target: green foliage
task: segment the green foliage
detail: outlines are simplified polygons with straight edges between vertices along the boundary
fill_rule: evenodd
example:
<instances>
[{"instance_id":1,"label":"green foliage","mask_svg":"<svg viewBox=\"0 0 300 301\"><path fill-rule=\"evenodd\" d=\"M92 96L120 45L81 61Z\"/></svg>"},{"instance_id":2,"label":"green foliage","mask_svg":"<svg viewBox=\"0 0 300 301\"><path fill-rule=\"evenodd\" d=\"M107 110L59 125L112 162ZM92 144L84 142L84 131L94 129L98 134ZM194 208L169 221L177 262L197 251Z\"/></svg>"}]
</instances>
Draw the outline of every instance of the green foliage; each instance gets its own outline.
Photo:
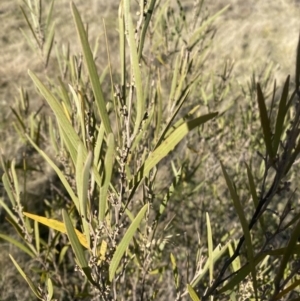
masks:
<instances>
[{"instance_id":1,"label":"green foliage","mask_svg":"<svg viewBox=\"0 0 300 301\"><path fill-rule=\"evenodd\" d=\"M21 88L16 108L12 108L16 130L25 143L37 152L54 171L61 187L56 198L44 200L46 205L38 212L26 208L26 179L32 172L25 157L20 167L1 156L2 181L11 205L0 199L0 204L7 213L7 220L16 230L23 242L0 233L0 238L14 245L36 262L37 268L25 271L10 254L12 262L38 299L43 300L229 300L240 300L248 294L251 300L278 300L283 297L287 299L299 293L297 275L299 266L297 262L300 213L296 208L296 187L292 193L290 187L297 174L296 160L300 151L299 127L300 119L299 92L300 38L297 53L295 88L291 88L290 77L285 81L280 98L275 83L271 94L269 89L270 73L268 69L260 84L254 73L247 90L243 86L241 92L248 103L240 107L235 103L238 96L231 88L232 63L224 62L221 76L215 76L207 63L212 38L216 32L213 23L228 7L224 8L212 16L206 15L202 1L197 1L191 12L185 11L179 0L173 8L169 1L139 1L139 16L133 13L136 8L130 0L120 1L118 16L119 52L118 65L113 64L109 55L108 66L101 66L104 71L100 76L96 50L92 51L92 39L77 7L72 2L70 10L77 32L82 55L72 56L68 47L63 50L56 48L53 77L28 71L34 86L53 114L45 117L39 112L29 115L29 95ZM23 31L29 45L40 54L44 67L48 68L54 42L54 28L52 24L54 0L48 5L44 28L41 21L44 16L41 1L27 0L21 9L32 38ZM250 150L242 161L235 156L234 148L245 144ZM233 206L222 206L222 199L232 200ZM20 181L19 168L24 176L24 182ZM50 153L43 148L52 145Z\"/></svg>"}]
</instances>

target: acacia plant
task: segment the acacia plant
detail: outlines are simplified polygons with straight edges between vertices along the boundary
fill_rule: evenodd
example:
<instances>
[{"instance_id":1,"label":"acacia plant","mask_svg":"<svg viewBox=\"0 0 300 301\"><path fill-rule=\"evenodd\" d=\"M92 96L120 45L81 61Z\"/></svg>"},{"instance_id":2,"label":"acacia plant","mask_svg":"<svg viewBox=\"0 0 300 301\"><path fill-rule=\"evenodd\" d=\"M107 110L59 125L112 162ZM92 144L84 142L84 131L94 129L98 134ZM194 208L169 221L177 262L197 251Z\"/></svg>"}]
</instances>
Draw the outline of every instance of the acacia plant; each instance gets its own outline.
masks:
<instances>
[{"instance_id":1,"label":"acacia plant","mask_svg":"<svg viewBox=\"0 0 300 301\"><path fill-rule=\"evenodd\" d=\"M207 69L210 44L215 32L213 22L226 8L211 17L206 14L201 1L195 1L192 11L187 13L179 0L174 9L171 3L156 0L140 1L138 8L129 0L122 0L119 6L118 17L119 51L118 58L112 58L107 37L106 43L108 62L100 75L96 46L93 50L91 39L75 4L70 5L82 54L72 56L70 47L55 46L55 65L52 78L30 71L29 75L38 93L46 102L52 113L29 112L29 95L23 90L13 113L16 118L15 128L25 143L36 151L54 171L61 186L55 200L45 199L45 205L39 212L27 211L26 180L30 175L30 158L24 157L21 166L24 189L21 193L19 175L15 160L10 162L3 157L1 161L4 172L2 181L11 204L0 201L7 214L7 219L20 235L22 242L2 233L0 237L12 243L26 254L37 267L28 272L10 255L12 262L28 284L38 300L237 300L248 298L255 300L290 300L298 290L297 240L300 234L300 213L294 209L296 191L290 192L290 180L295 172L294 166L300 150L299 131L300 109L299 103L300 49L298 44L295 83L294 89L290 95L290 76L286 80L279 99L276 84L273 89L270 105L266 100L264 88L254 78L250 93L254 112L240 114L257 128L249 138L256 154L232 175L223 159L230 155L231 143L223 145L224 154L219 154L222 163L217 162L225 179L227 195L233 200L234 214L238 217L240 225L225 235L213 216L219 209L211 199L217 195L215 191L207 196L214 210L202 213L201 226L205 224L205 238L198 239L196 233L177 233L182 225L177 228L175 216L195 222L195 217L189 210L189 196L195 197L204 185L215 188L214 183L193 183L196 171L207 172L203 167L209 155L196 153L197 161L186 155L193 147L185 147L195 136L208 153L216 154L216 145L225 139L237 140L228 129L234 130L226 112L233 104L217 113L225 98L236 98L230 88L232 64L226 63L218 80ZM38 54L45 69L49 70L56 29L51 24L54 1L50 3L44 27L41 20L43 16L42 1L26 0L22 11L33 39L23 31L29 43ZM245 185L242 196L253 201L245 210L237 187ZM278 194L284 194L284 206L277 206ZM160 171L164 165L171 171L162 175ZM244 179L235 186L233 176ZM284 234L290 237L288 241L280 238ZM112 59L120 63L116 69ZM134 9L139 9L139 14L133 14Z\"/></svg>"},{"instance_id":2,"label":"acacia plant","mask_svg":"<svg viewBox=\"0 0 300 301\"><path fill-rule=\"evenodd\" d=\"M169 266L165 261L164 247L166 238L158 230L161 218L174 191L180 182L182 166L172 162L173 180L158 184L167 191L163 196L156 198L154 192L159 163L165 158L173 159L167 155L183 140L186 135L217 116L217 112L204 112L199 105L189 101L203 78L202 67L207 51L206 38L213 33L212 22L222 11L211 17L205 16L200 20L201 3L196 3L194 11L194 25L187 24L180 1L177 5L182 13L178 16L163 3L140 1L140 17L136 21L131 11L129 0L120 2L118 20L120 69L113 75L111 61L108 62L110 84L107 92L99 75L85 26L74 3L70 5L83 55L71 56L69 50L62 52L56 47L56 56L60 74L55 79L46 81L32 71L28 72L38 92L46 100L56 120L32 118L24 121L21 111L28 107L28 96L22 90L19 110L13 110L17 120L15 127L22 138L42 156L55 172L63 187L62 192L65 203L57 208L48 200L48 209L43 215L25 211L26 200L20 190L15 161L10 163L1 158L4 171L3 180L13 211L2 201L9 219L23 239L23 244L5 235L1 237L10 241L39 263L38 278L25 272L10 254L10 258L37 298L42 300L83 298L97 300L111 300L135 298L154 298L164 294L161 284L153 287L153 283L168 274ZM41 1L28 1L22 11L37 46L37 50L45 68L49 67L55 32L51 22L54 0L50 5L45 29L41 24L42 11ZM160 74L159 66L165 65L162 56L157 54L165 44L169 57L172 74ZM175 293L179 298L187 289L176 278L176 257L171 254L172 269L175 274ZM41 128L47 128L48 142L57 154L56 158L42 149L45 144L45 134ZM40 234L39 223L48 227L48 238ZM174 27L168 36L162 37L169 22ZM29 173L24 159L23 174ZM185 103L189 103L183 113L182 108ZM31 44L30 38L24 34ZM160 76L165 77L164 83Z\"/></svg>"}]
</instances>

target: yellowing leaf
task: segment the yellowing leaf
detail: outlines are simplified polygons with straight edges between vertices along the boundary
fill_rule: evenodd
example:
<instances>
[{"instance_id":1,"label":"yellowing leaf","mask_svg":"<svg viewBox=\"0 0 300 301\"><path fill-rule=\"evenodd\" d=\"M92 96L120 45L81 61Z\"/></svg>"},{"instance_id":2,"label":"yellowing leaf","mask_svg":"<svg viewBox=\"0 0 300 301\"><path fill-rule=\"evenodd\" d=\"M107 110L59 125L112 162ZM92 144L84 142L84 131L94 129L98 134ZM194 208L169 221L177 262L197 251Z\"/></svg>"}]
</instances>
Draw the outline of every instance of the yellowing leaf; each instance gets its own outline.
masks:
<instances>
[{"instance_id":1,"label":"yellowing leaf","mask_svg":"<svg viewBox=\"0 0 300 301\"><path fill-rule=\"evenodd\" d=\"M104 261L106 257L105 253L106 255L107 246L107 242L104 240L102 240L101 244L98 248L98 257L99 255L98 265L103 261Z\"/></svg>"},{"instance_id":2,"label":"yellowing leaf","mask_svg":"<svg viewBox=\"0 0 300 301\"><path fill-rule=\"evenodd\" d=\"M67 233L66 230L64 223L56 220L40 216L25 212L23 212L24 215L38 222L47 226L48 227L58 231L65 234ZM86 238L83 233L82 233L76 229L75 230L76 234L79 240L82 245L83 246L88 249L88 244Z\"/></svg>"},{"instance_id":3,"label":"yellowing leaf","mask_svg":"<svg viewBox=\"0 0 300 301\"><path fill-rule=\"evenodd\" d=\"M193 288L190 284L187 284L187 288L190 298L194 301L200 301L200 299L197 294Z\"/></svg>"}]
</instances>

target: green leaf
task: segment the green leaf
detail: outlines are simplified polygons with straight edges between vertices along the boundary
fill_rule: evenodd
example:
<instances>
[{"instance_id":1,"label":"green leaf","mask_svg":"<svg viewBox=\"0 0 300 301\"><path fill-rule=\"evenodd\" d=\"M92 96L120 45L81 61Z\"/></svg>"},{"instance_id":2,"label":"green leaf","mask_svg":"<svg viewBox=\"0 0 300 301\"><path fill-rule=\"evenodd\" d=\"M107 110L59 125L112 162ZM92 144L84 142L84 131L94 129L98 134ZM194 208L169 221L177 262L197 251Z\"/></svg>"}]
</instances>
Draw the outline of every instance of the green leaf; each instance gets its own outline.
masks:
<instances>
[{"instance_id":1,"label":"green leaf","mask_svg":"<svg viewBox=\"0 0 300 301\"><path fill-rule=\"evenodd\" d=\"M212 256L213 260L213 264L214 264L221 258L228 248L228 243L222 247L219 243L216 247L213 252ZM190 283L192 287L195 287L205 275L209 269L209 260L207 260L205 264L200 271L196 277Z\"/></svg>"},{"instance_id":2,"label":"green leaf","mask_svg":"<svg viewBox=\"0 0 300 301\"><path fill-rule=\"evenodd\" d=\"M76 183L77 193L79 201L79 212L80 216L86 217L86 196L83 192L83 159L83 149L82 145L79 145L78 149L76 167L76 177L75 175Z\"/></svg>"},{"instance_id":3,"label":"green leaf","mask_svg":"<svg viewBox=\"0 0 300 301\"><path fill-rule=\"evenodd\" d=\"M182 98L180 102L177 106L167 124L161 134L154 148L155 149L159 146L164 139L170 135L170 130L172 123L177 115L180 109L186 100L189 93L189 89L188 89ZM175 129L178 124L177 122L174 126ZM179 123L181 120L180 118ZM196 106L197 108L199 107L197 106ZM184 120L183 118L182 121Z\"/></svg>"},{"instance_id":4,"label":"green leaf","mask_svg":"<svg viewBox=\"0 0 300 301\"><path fill-rule=\"evenodd\" d=\"M187 284L187 288L190 298L194 301L200 301L200 299L193 288L190 284Z\"/></svg>"},{"instance_id":5,"label":"green leaf","mask_svg":"<svg viewBox=\"0 0 300 301\"><path fill-rule=\"evenodd\" d=\"M292 256L295 246L297 245L298 239L300 236L300 219L297 224L295 226L291 235L284 254L279 266L277 273L275 277L274 282L275 289L278 293L279 291L281 282L284 277L284 272L286 268L290 258Z\"/></svg>"},{"instance_id":6,"label":"green leaf","mask_svg":"<svg viewBox=\"0 0 300 301\"><path fill-rule=\"evenodd\" d=\"M53 13L54 1L56 0L52 0L50 4L50 6L47 16L45 26L45 31L48 32L49 30L50 25Z\"/></svg>"},{"instance_id":7,"label":"green leaf","mask_svg":"<svg viewBox=\"0 0 300 301\"><path fill-rule=\"evenodd\" d=\"M170 200L174 192L176 187L179 185L182 172L182 168L181 168L175 173L175 177L174 177L172 182L160 205L158 215L156 218L156 221L162 215L165 210L169 200Z\"/></svg>"},{"instance_id":8,"label":"green leaf","mask_svg":"<svg viewBox=\"0 0 300 301\"><path fill-rule=\"evenodd\" d=\"M40 46L39 40L29 20L25 11L21 5L20 8L27 24L38 46L39 44ZM25 36L28 41L30 45L33 50L35 49L29 38L28 39L27 35Z\"/></svg>"},{"instance_id":9,"label":"green leaf","mask_svg":"<svg viewBox=\"0 0 300 301\"><path fill-rule=\"evenodd\" d=\"M151 0L150 4L145 14L145 19L143 22L141 33L139 46L138 49L138 60L140 60L142 56L142 52L143 50L146 33L155 7L156 0Z\"/></svg>"},{"instance_id":10,"label":"green leaf","mask_svg":"<svg viewBox=\"0 0 300 301\"><path fill-rule=\"evenodd\" d=\"M249 227L244 213L243 208L239 200L239 198L231 180L227 172L221 161L221 167L228 187L230 192L231 197L233 201L236 212L238 215L242 226L243 232L245 238L245 242L247 247L247 259L248 259L251 270L252 279L253 283L253 286L256 298L257 300L257 285L256 270L254 260L254 254L251 237Z\"/></svg>"},{"instance_id":11,"label":"green leaf","mask_svg":"<svg viewBox=\"0 0 300 301\"><path fill-rule=\"evenodd\" d=\"M233 290L235 286L242 282L247 276L251 271L250 266L249 264L246 264L239 270L237 274L230 279L229 282L224 285L224 287L219 290L219 293L225 293L225 292ZM259 254L255 256L254 261L255 266L256 266L263 260L268 256L273 256L277 257L285 255L287 251L287 248L279 248L277 249L264 251L264 252ZM291 251L293 255L299 254L300 250L300 245L295 245L293 249Z\"/></svg>"},{"instance_id":12,"label":"green leaf","mask_svg":"<svg viewBox=\"0 0 300 301\"><path fill-rule=\"evenodd\" d=\"M34 232L35 238L36 248L38 255L40 252L40 235L39 231L38 222L36 221L34 221Z\"/></svg>"},{"instance_id":13,"label":"green leaf","mask_svg":"<svg viewBox=\"0 0 300 301\"><path fill-rule=\"evenodd\" d=\"M129 49L130 53L130 57L132 68L132 73L133 71L132 78L136 91L136 118L134 128L133 137L137 134L144 116L145 112L145 102L143 94L143 89L141 76L141 72L139 64L139 61L135 39L135 29L132 20L130 10L130 0L123 0L124 6L125 28L128 37ZM128 103L127 105L130 117L130 111L132 111L132 104Z\"/></svg>"},{"instance_id":14,"label":"green leaf","mask_svg":"<svg viewBox=\"0 0 300 301\"><path fill-rule=\"evenodd\" d=\"M257 85L257 99L260 113L261 125L263 130L263 134L267 152L271 160L275 159L274 156L271 139L272 139L272 135L270 127L270 121L268 116L264 98L259 82Z\"/></svg>"},{"instance_id":15,"label":"green leaf","mask_svg":"<svg viewBox=\"0 0 300 301\"><path fill-rule=\"evenodd\" d=\"M119 30L119 40L120 60L120 64L121 84L121 98L125 100L126 98L126 88L125 90L126 82L126 57L125 36L125 25L123 9L123 4L120 0L119 10L118 10Z\"/></svg>"},{"instance_id":16,"label":"green leaf","mask_svg":"<svg viewBox=\"0 0 300 301\"><path fill-rule=\"evenodd\" d=\"M29 278L18 264L10 254L9 253L10 258L17 269L21 275L26 281L37 298L41 300L45 300L44 299L41 293L38 289L34 284L30 278Z\"/></svg>"},{"instance_id":17,"label":"green leaf","mask_svg":"<svg viewBox=\"0 0 300 301\"><path fill-rule=\"evenodd\" d=\"M276 121L275 127L275 131L273 139L273 154L277 154L278 148L280 143L280 139L282 134L284 130L284 122L287 111L287 103L289 88L289 82L290 76L288 76L285 83L279 104Z\"/></svg>"},{"instance_id":18,"label":"green leaf","mask_svg":"<svg viewBox=\"0 0 300 301\"><path fill-rule=\"evenodd\" d=\"M107 151L105 156L104 171L103 180L103 184L100 189L99 210L99 222L103 222L104 220L106 210L107 206L107 197L109 185L110 185L113 168L114 162L115 146L114 137L113 133L110 133L107 138Z\"/></svg>"},{"instance_id":19,"label":"green leaf","mask_svg":"<svg viewBox=\"0 0 300 301\"><path fill-rule=\"evenodd\" d=\"M103 124L102 122L98 131L97 138L95 145L94 152L94 164L97 168L98 171L100 168L101 161L99 161L101 152L102 145L103 143L105 130ZM101 184L101 181L100 182Z\"/></svg>"},{"instance_id":20,"label":"green leaf","mask_svg":"<svg viewBox=\"0 0 300 301\"><path fill-rule=\"evenodd\" d=\"M248 180L249 184L249 188L251 193L252 198L255 208L257 208L258 204L258 199L256 191L256 188L253 177L250 167L245 163L247 171ZM265 227L263 217L262 215L259 219L259 221L261 225L263 232L265 231Z\"/></svg>"},{"instance_id":21,"label":"green leaf","mask_svg":"<svg viewBox=\"0 0 300 301\"><path fill-rule=\"evenodd\" d=\"M11 237L4 234L0 234L0 238L1 238L16 246L18 248L27 254L32 258L35 258L36 254L35 254L28 248L23 244L16 240Z\"/></svg>"},{"instance_id":22,"label":"green leaf","mask_svg":"<svg viewBox=\"0 0 300 301\"><path fill-rule=\"evenodd\" d=\"M179 279L180 281L179 277L178 270L176 262L176 258L175 257L171 252L170 257L172 265L173 275L174 275L174 279L176 290L178 290L179 286Z\"/></svg>"},{"instance_id":23,"label":"green leaf","mask_svg":"<svg viewBox=\"0 0 300 301\"><path fill-rule=\"evenodd\" d=\"M99 80L99 78L94 60L92 54L88 40L81 18L77 9L74 3L71 3L71 5L73 16L76 26L77 31L80 41L83 53L84 58L88 71L89 76L91 83L97 106L100 116L105 128L106 134L112 133L112 131L108 115L106 110L106 106L103 94Z\"/></svg>"},{"instance_id":24,"label":"green leaf","mask_svg":"<svg viewBox=\"0 0 300 301\"><path fill-rule=\"evenodd\" d=\"M298 143L291 155L288 157L288 161L286 165L284 173L287 174L290 169L293 165L297 157L300 153L300 141L298 141Z\"/></svg>"},{"instance_id":25,"label":"green leaf","mask_svg":"<svg viewBox=\"0 0 300 301\"><path fill-rule=\"evenodd\" d=\"M53 169L54 170L64 186L64 187L69 194L79 213L79 203L78 199L74 193L72 189L67 180L60 169L57 166L50 158L46 153L39 148L29 136L29 135L26 134L26 136L29 141L32 145L38 152L47 162Z\"/></svg>"},{"instance_id":26,"label":"green leaf","mask_svg":"<svg viewBox=\"0 0 300 301\"><path fill-rule=\"evenodd\" d=\"M180 65L181 57L181 53L178 53L176 56L175 64L173 69L172 76L172 80L170 92L169 97L171 102L173 102L175 99L175 92L178 80L179 69Z\"/></svg>"},{"instance_id":27,"label":"green leaf","mask_svg":"<svg viewBox=\"0 0 300 301\"><path fill-rule=\"evenodd\" d=\"M10 169L12 177L15 193L15 198L17 205L17 206L21 207L22 206L20 202L20 190L19 183L15 168L15 159L13 159L11 165Z\"/></svg>"},{"instance_id":28,"label":"green leaf","mask_svg":"<svg viewBox=\"0 0 300 301\"><path fill-rule=\"evenodd\" d=\"M151 169L157 165L162 159L166 157L169 152L175 148L175 147L190 131L213 118L219 114L216 112L214 113L210 113L206 115L202 116L186 122L181 125L177 128L157 147L148 157L145 162L141 167L136 175L129 185L130 187L134 186L129 197L131 199L135 191L144 177L147 177Z\"/></svg>"},{"instance_id":29,"label":"green leaf","mask_svg":"<svg viewBox=\"0 0 300 301\"><path fill-rule=\"evenodd\" d=\"M237 272L241 267L241 265L240 258L238 257L234 259L232 263L231 262L233 272ZM230 257L233 256L234 252L235 247L236 249L237 244L235 240L233 242L233 246L234 246L233 248L230 242L228 245L229 255Z\"/></svg>"},{"instance_id":30,"label":"green leaf","mask_svg":"<svg viewBox=\"0 0 300 301\"><path fill-rule=\"evenodd\" d=\"M213 279L213 245L212 234L210 220L208 213L206 211L206 215L207 231L208 249L208 255L209 269L209 273L210 283L212 283Z\"/></svg>"},{"instance_id":31,"label":"green leaf","mask_svg":"<svg viewBox=\"0 0 300 301\"><path fill-rule=\"evenodd\" d=\"M79 240L76 232L74 228L71 220L66 210L63 209L62 214L63 212L63 218L67 233L70 242L74 253L77 259L79 265L88 279L92 284L97 285L94 281L91 275L91 270L89 266L83 250Z\"/></svg>"},{"instance_id":32,"label":"green leaf","mask_svg":"<svg viewBox=\"0 0 300 301\"><path fill-rule=\"evenodd\" d=\"M5 190L7 194L8 195L13 207L15 206L14 196L13 195L10 187L8 178L6 172L2 177L2 182ZM3 200L4 199L0 198L0 204L5 210L14 221L17 222L17 219L15 215L11 210L6 204Z\"/></svg>"},{"instance_id":33,"label":"green leaf","mask_svg":"<svg viewBox=\"0 0 300 301\"><path fill-rule=\"evenodd\" d=\"M90 239L90 233L89 226L87 221L88 217L88 210L90 210L90 206L88 203L89 178L91 166L93 159L93 155L91 151L90 151L84 164L83 157L83 152L82 145L80 145L78 151L76 169L76 183L78 192L79 202L79 211L81 218L85 235L88 243L89 243Z\"/></svg>"},{"instance_id":34,"label":"green leaf","mask_svg":"<svg viewBox=\"0 0 300 301\"><path fill-rule=\"evenodd\" d=\"M237 274L232 277L219 291L219 293L225 293L225 292L233 290L235 286L239 285L249 274L252 271L253 267L249 264L245 264L237 273ZM264 252L264 253L257 255L254 259L254 265L256 266L264 259L269 255L268 252Z\"/></svg>"},{"instance_id":35,"label":"green leaf","mask_svg":"<svg viewBox=\"0 0 300 301\"><path fill-rule=\"evenodd\" d=\"M300 280L295 280L293 283L283 290L278 294L275 296L273 300L283 300L282 298L290 292L296 290L294 289L300 286ZM300 301L300 298L298 298L299 299Z\"/></svg>"},{"instance_id":36,"label":"green leaf","mask_svg":"<svg viewBox=\"0 0 300 301\"><path fill-rule=\"evenodd\" d=\"M163 131L159 140L164 140L168 137L178 128L186 122L186 120L190 120L193 115L199 110L200 106L201 105L197 105L194 107L186 114L172 125L167 124L165 129ZM158 143L157 143L154 148L155 150L158 146ZM176 112L173 113L176 114ZM170 117L173 118L173 117L174 116Z\"/></svg>"},{"instance_id":37,"label":"green leaf","mask_svg":"<svg viewBox=\"0 0 300 301\"><path fill-rule=\"evenodd\" d=\"M201 26L197 29L195 31L191 36L189 39L188 44L188 48L193 48L197 43L200 39L203 34L203 31L219 16L227 10L230 6L229 4L219 11L214 15L210 17L204 22L202 22Z\"/></svg>"},{"instance_id":38,"label":"green leaf","mask_svg":"<svg viewBox=\"0 0 300 301\"><path fill-rule=\"evenodd\" d=\"M53 284L50 278L48 278L47 281L47 292L48 290L47 300L52 300L53 295L54 291L53 288Z\"/></svg>"},{"instance_id":39,"label":"green leaf","mask_svg":"<svg viewBox=\"0 0 300 301\"><path fill-rule=\"evenodd\" d=\"M49 66L48 65L51 52L54 43L55 29L55 25L53 25L47 37L47 39L45 45L45 67Z\"/></svg>"},{"instance_id":40,"label":"green leaf","mask_svg":"<svg viewBox=\"0 0 300 301\"><path fill-rule=\"evenodd\" d=\"M112 281L115 275L116 271L123 256L130 242L138 228L145 214L148 209L148 204L147 204L143 206L130 226L127 230L122 240L118 245L111 261L111 263L109 267L109 278L110 282Z\"/></svg>"},{"instance_id":41,"label":"green leaf","mask_svg":"<svg viewBox=\"0 0 300 301\"><path fill-rule=\"evenodd\" d=\"M65 245L60 252L59 256L59 260L58 261L59 265L62 264L62 263L64 260L66 254L70 246L69 245Z\"/></svg>"},{"instance_id":42,"label":"green leaf","mask_svg":"<svg viewBox=\"0 0 300 301\"><path fill-rule=\"evenodd\" d=\"M63 210L63 218L68 237L71 243L72 248L78 261L81 268L84 268L88 266L88 263L85 257L84 252L81 246L77 236L71 220L66 211L67 210Z\"/></svg>"},{"instance_id":43,"label":"green leaf","mask_svg":"<svg viewBox=\"0 0 300 301\"><path fill-rule=\"evenodd\" d=\"M29 71L28 72L29 76L31 77L34 83L39 90L40 92L48 103L55 115L57 119L59 124L68 138L72 145L73 150L68 149L72 155L72 152L77 152L78 146L83 143L82 142L76 132L69 120L61 104L60 103L50 91L39 79L33 72ZM73 162L75 163L76 161L73 157Z\"/></svg>"}]
</instances>

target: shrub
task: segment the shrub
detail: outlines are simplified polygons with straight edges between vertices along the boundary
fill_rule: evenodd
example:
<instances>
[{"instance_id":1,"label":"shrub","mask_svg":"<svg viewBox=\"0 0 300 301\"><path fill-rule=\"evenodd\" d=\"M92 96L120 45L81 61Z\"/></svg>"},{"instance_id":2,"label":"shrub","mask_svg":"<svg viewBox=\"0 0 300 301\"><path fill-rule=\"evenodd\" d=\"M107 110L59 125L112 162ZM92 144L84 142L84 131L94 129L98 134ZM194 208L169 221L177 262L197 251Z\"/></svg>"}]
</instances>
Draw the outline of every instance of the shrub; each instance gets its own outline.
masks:
<instances>
[{"instance_id":1,"label":"shrub","mask_svg":"<svg viewBox=\"0 0 300 301\"><path fill-rule=\"evenodd\" d=\"M298 48L294 90L290 93L290 76L286 80L279 98L276 84L269 94L268 77L265 83L259 84L254 76L245 95L250 103L235 113L234 95L229 81L233 65L226 61L220 78L212 75L207 62L210 46L210 39L216 33L212 23L226 8L211 17L202 10L202 1L196 3L191 12L186 12L178 0L175 6L153 0L139 3L140 15L133 15L129 0L120 2L118 18L119 48L119 67L115 68L108 50L108 63L99 77L96 50L92 51L87 28L83 23L77 7L72 2L71 9L83 55L71 56L68 48L62 51L56 46L56 74L50 79L29 70L29 75L39 94L44 98L52 113L44 116L39 112L29 113L29 95L22 88L17 107L11 110L16 118L15 128L32 153L38 153L55 172L50 178L61 185L41 207L29 205L26 181L37 169L29 159L22 158L19 163L2 158L2 181L12 206L0 199L8 220L21 237L23 243L3 233L0 237L10 242L27 254L34 266L30 271L25 270L11 254L11 261L29 285L35 297L41 300L170 300L207 300L233 300L251 298L258 300L276 300L297 294L299 212L293 209L296 205L296 190L291 191L291 182L297 171L295 164L300 149L299 134L300 45ZM27 38L47 69L53 48L55 30L51 24L54 1L50 3L44 29L41 23L42 14L41 3L28 0L22 11L37 47ZM245 142L250 149L245 158L234 158L234 146ZM223 224L225 219L217 220L224 213L230 220L238 216L241 227ZM224 197L233 200L233 210L220 206ZM20 170L23 174L23 194L20 187ZM265 100L268 95L272 98L270 104ZM201 93L199 104L194 103Z\"/></svg>"}]
</instances>

